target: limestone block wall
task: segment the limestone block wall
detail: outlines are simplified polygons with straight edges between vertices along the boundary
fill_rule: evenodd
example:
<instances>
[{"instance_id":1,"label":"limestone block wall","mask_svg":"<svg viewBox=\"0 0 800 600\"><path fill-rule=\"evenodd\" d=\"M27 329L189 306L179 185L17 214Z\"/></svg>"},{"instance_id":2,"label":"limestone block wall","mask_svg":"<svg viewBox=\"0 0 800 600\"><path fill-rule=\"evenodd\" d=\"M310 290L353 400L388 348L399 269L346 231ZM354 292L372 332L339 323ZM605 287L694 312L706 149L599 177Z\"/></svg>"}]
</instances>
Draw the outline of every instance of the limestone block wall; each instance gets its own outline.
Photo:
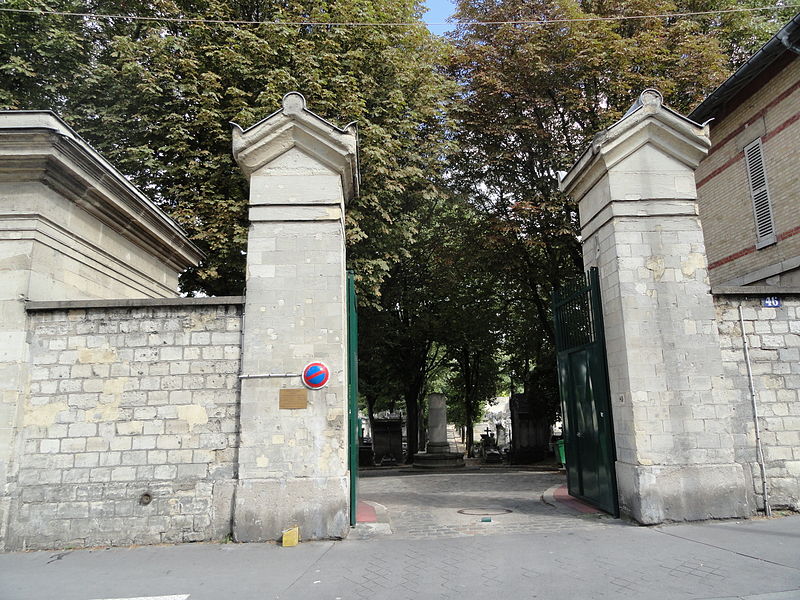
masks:
<instances>
[{"instance_id":1,"label":"limestone block wall","mask_svg":"<svg viewBox=\"0 0 800 600\"><path fill-rule=\"evenodd\" d=\"M733 407L734 441L737 462L743 464L752 484L759 508L763 508L761 476L757 458L754 422L738 307L742 306L744 329L750 348L750 357L769 487L770 501L773 507L787 507L800 511L800 295L782 297L782 308L766 308L761 306L761 297L715 296L725 376L740 395Z\"/></svg>"},{"instance_id":2,"label":"limestone block wall","mask_svg":"<svg viewBox=\"0 0 800 600\"><path fill-rule=\"evenodd\" d=\"M724 512L746 515L742 469L735 462L731 400L739 396L721 376L723 371L713 304L701 301L708 296L702 232L695 217L651 219L618 219L604 226L583 244L586 267L599 266L602 286L609 376L617 456L617 471L621 509L643 522L664 521L662 504L683 516L666 518L702 518ZM685 482L676 487L669 478L676 472L684 473ZM650 469L657 475L655 480L644 474Z\"/></svg>"},{"instance_id":3,"label":"limestone block wall","mask_svg":"<svg viewBox=\"0 0 800 600\"><path fill-rule=\"evenodd\" d=\"M241 304L197 304L183 298L172 305L153 305L155 301L128 301L128 306L30 311L31 384L18 437L17 455L19 462L5 549L137 544L221 539L230 533L231 511L237 455Z\"/></svg>"},{"instance_id":4,"label":"limestone block wall","mask_svg":"<svg viewBox=\"0 0 800 600\"><path fill-rule=\"evenodd\" d=\"M701 464L729 459L733 456L719 455L722 447L716 431L705 422L716 417L715 405L724 404L712 392L712 378L701 374L709 357L703 354L708 347L717 343L714 338L692 349L687 340L699 334L708 337L714 313L679 303L678 298L693 299L705 294L703 265L696 258L702 254L702 234L694 219L665 219L653 220L619 219L600 228L584 245L585 268L598 267L601 281L608 365L617 459L624 465L646 465ZM660 346L660 332L669 335L671 346ZM699 362L702 369L686 368Z\"/></svg>"},{"instance_id":5,"label":"limestone block wall","mask_svg":"<svg viewBox=\"0 0 800 600\"><path fill-rule=\"evenodd\" d=\"M16 437L30 391L30 337L26 302L115 298L175 298L179 273L199 263L203 255L182 230L55 114L45 111L0 111L0 270L3 284L0 290L0 549L7 536L7 524L17 516L9 510L18 479L19 454L24 442Z\"/></svg>"}]
</instances>

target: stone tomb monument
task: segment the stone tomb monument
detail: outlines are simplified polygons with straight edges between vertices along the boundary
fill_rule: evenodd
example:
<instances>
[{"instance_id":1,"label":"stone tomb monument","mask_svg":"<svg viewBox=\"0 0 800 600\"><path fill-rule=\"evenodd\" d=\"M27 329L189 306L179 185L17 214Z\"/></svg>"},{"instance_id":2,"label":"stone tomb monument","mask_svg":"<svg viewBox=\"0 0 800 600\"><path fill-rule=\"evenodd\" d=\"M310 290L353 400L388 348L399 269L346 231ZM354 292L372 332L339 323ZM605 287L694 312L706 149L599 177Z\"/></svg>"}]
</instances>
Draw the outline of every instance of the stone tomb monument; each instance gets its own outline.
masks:
<instances>
[{"instance_id":1,"label":"stone tomb monument","mask_svg":"<svg viewBox=\"0 0 800 600\"><path fill-rule=\"evenodd\" d=\"M401 418L399 416L380 419L373 420L373 463L381 466L395 464L403 462L404 456L402 440L403 436L403 423Z\"/></svg>"},{"instance_id":2,"label":"stone tomb monument","mask_svg":"<svg viewBox=\"0 0 800 600\"><path fill-rule=\"evenodd\" d=\"M425 453L415 453L413 463L415 467L429 468L464 467L464 453L456 452L451 452L447 437L447 418L446 395L437 393L428 395L429 410L428 419L428 440Z\"/></svg>"}]
</instances>

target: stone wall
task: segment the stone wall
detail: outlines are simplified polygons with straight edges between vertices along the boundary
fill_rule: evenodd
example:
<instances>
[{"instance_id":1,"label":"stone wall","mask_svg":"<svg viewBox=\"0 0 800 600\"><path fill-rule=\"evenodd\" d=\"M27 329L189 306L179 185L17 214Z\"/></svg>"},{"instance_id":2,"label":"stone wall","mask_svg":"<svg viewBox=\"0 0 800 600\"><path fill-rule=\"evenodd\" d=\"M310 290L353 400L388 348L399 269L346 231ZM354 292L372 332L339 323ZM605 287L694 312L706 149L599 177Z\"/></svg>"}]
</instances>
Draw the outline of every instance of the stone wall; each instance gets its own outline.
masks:
<instances>
[{"instance_id":1,"label":"stone wall","mask_svg":"<svg viewBox=\"0 0 800 600\"><path fill-rule=\"evenodd\" d=\"M13 517L8 526L6 549L137 544L221 539L229 534L237 457L241 318L240 302L212 304L182 299L157 306L155 301L127 301L128 306L30 311L31 387L17 441L18 476L11 493Z\"/></svg>"},{"instance_id":2,"label":"stone wall","mask_svg":"<svg viewBox=\"0 0 800 600\"><path fill-rule=\"evenodd\" d=\"M112 298L175 298L180 273L199 263L203 255L182 230L66 124L49 111L0 111L0 270L3 279L0 289L0 549L6 537L8 525L19 517L11 509L12 495L19 479L20 454L25 444L18 437L25 407L30 405L30 333L26 302L61 301Z\"/></svg>"},{"instance_id":3,"label":"stone wall","mask_svg":"<svg viewBox=\"0 0 800 600\"><path fill-rule=\"evenodd\" d=\"M769 487L770 501L773 507L787 507L800 511L800 295L784 296L782 308L763 308L760 297L747 296L717 295L715 299L726 380L739 392L739 401L733 406L734 442L737 462L745 465L759 508L763 510L762 481L757 457L754 420L738 308L741 303L745 330L750 348L750 357Z\"/></svg>"}]
</instances>

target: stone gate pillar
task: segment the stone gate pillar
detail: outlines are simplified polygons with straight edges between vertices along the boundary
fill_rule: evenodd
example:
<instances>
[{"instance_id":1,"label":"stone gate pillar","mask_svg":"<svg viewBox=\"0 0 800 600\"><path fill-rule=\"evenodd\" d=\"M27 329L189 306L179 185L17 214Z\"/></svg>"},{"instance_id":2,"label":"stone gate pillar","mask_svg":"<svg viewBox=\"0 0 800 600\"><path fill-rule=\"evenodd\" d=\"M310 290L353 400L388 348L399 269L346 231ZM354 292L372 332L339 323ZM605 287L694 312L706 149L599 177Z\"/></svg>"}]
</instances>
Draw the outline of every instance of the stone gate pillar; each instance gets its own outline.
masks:
<instances>
[{"instance_id":1,"label":"stone gate pillar","mask_svg":"<svg viewBox=\"0 0 800 600\"><path fill-rule=\"evenodd\" d=\"M600 274L617 458L616 468L621 511L642 523L748 516L744 471L734 460L730 392L724 380L714 308L709 288L703 234L698 216L694 170L710 148L708 130L663 105L661 93L647 89L621 120L599 134L562 181L561 189L578 201L585 268L597 265Z\"/></svg>"},{"instance_id":2,"label":"stone gate pillar","mask_svg":"<svg viewBox=\"0 0 800 600\"><path fill-rule=\"evenodd\" d=\"M245 131L233 125L233 155L250 181L248 242L241 383L241 434L233 529L235 540L256 541L278 539L284 529L299 524L302 539L345 537L349 527L348 508L346 354L346 299L344 202L358 192L357 138L354 124L342 130L306 109L304 97L296 92L285 95L282 109ZM320 390L305 390L299 375L306 364L316 361L324 362L330 369L330 383Z\"/></svg>"}]
</instances>

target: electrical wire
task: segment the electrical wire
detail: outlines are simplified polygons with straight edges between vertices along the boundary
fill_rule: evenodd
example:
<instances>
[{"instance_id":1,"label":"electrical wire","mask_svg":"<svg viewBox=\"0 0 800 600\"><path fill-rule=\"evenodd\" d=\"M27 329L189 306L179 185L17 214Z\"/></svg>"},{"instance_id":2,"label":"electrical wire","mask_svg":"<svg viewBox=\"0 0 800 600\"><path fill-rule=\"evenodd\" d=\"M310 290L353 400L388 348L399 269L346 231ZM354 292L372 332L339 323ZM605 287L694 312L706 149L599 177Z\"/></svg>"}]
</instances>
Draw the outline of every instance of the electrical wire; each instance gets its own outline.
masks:
<instances>
[{"instance_id":1,"label":"electrical wire","mask_svg":"<svg viewBox=\"0 0 800 600\"><path fill-rule=\"evenodd\" d=\"M47 16L57 16L120 20L201 24L250 25L287 27L376 27L449 26L453 25L464 26L540 25L635 20L662 18L677 18L751 12L773 11L796 8L800 8L799 4L777 6L749 7L703 11L634 15L604 16L526 20L470 21L458 21L450 23L427 23L422 21L404 22L346 22L294 21L268 21L213 19L184 17L152 16L89 13L9 8L0 8L0 12L28 14Z\"/></svg>"}]
</instances>

